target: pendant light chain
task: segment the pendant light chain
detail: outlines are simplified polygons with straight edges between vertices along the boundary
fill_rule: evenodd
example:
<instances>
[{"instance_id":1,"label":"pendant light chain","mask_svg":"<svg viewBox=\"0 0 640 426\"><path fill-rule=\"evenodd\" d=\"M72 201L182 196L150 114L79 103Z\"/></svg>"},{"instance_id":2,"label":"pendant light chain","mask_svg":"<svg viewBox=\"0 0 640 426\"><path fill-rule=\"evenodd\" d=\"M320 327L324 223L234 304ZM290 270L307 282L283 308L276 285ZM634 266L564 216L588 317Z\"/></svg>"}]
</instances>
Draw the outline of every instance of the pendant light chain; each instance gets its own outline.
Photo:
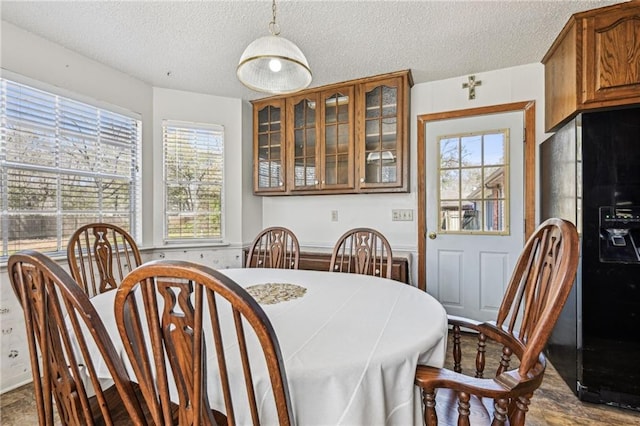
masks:
<instances>
[{"instance_id":1,"label":"pendant light chain","mask_svg":"<svg viewBox=\"0 0 640 426\"><path fill-rule=\"evenodd\" d=\"M280 30L279 26L276 21L276 5L275 0L273 0L272 3L272 20L269 24L269 30L271 34L277 36L280 34Z\"/></svg>"}]
</instances>

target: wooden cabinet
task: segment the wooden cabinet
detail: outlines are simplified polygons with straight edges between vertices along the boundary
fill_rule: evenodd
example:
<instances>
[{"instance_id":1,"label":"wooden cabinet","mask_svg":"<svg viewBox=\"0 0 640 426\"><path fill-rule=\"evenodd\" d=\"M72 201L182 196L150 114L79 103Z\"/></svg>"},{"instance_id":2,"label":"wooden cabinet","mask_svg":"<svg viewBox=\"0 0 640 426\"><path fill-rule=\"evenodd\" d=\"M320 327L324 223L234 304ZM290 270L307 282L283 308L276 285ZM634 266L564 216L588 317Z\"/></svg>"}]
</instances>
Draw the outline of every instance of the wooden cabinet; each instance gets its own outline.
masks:
<instances>
[{"instance_id":1,"label":"wooden cabinet","mask_svg":"<svg viewBox=\"0 0 640 426\"><path fill-rule=\"evenodd\" d=\"M322 178L320 184L320 190L353 190L354 184L354 86L345 86L321 92L321 152Z\"/></svg>"},{"instance_id":2,"label":"wooden cabinet","mask_svg":"<svg viewBox=\"0 0 640 426\"><path fill-rule=\"evenodd\" d=\"M285 127L284 100L273 99L268 101L256 102L253 109L254 131L254 193L281 193L286 190L285 179L285 149L283 144L285 140L284 133Z\"/></svg>"},{"instance_id":3,"label":"wooden cabinet","mask_svg":"<svg viewBox=\"0 0 640 426\"><path fill-rule=\"evenodd\" d=\"M329 269L331 258L331 253L313 252L300 252L299 269L308 270L329 271ZM410 279L409 262L407 258L402 256L393 258L391 279L408 284L410 283ZM244 264L245 266L249 248L244 248Z\"/></svg>"},{"instance_id":4,"label":"wooden cabinet","mask_svg":"<svg viewBox=\"0 0 640 426\"><path fill-rule=\"evenodd\" d=\"M287 115L291 120L287 128L289 187L290 192L312 192L328 190L354 190L354 144L353 140L354 114L354 91L351 85L331 90L294 96L287 99Z\"/></svg>"},{"instance_id":5,"label":"wooden cabinet","mask_svg":"<svg viewBox=\"0 0 640 426\"><path fill-rule=\"evenodd\" d=\"M409 188L409 140L408 129L410 89L413 83L409 70L300 91L294 95L273 97L252 102L254 111L254 193L261 195L288 195L384 192L408 192Z\"/></svg>"},{"instance_id":6,"label":"wooden cabinet","mask_svg":"<svg viewBox=\"0 0 640 426\"><path fill-rule=\"evenodd\" d=\"M299 269L325 271L329 271L331 257L331 253L307 252L301 252L300 254ZM393 257L391 279L409 284L409 263L407 258L403 257Z\"/></svg>"},{"instance_id":7,"label":"wooden cabinet","mask_svg":"<svg viewBox=\"0 0 640 426\"><path fill-rule=\"evenodd\" d=\"M569 20L541 62L545 65L545 126L547 130L556 130L579 112L587 110L640 103L640 1L634 1L574 14Z\"/></svg>"},{"instance_id":8,"label":"wooden cabinet","mask_svg":"<svg viewBox=\"0 0 640 426\"><path fill-rule=\"evenodd\" d=\"M364 83L360 86L358 105L358 122L361 127L358 132L358 153L359 189L371 192L384 191L391 189L407 190L408 177L405 173L409 170L404 165L408 163L408 138L407 115L409 107L405 105L406 95L403 89L405 85L401 76L380 81L375 81Z\"/></svg>"},{"instance_id":9,"label":"wooden cabinet","mask_svg":"<svg viewBox=\"0 0 640 426\"><path fill-rule=\"evenodd\" d=\"M318 92L291 97L286 100L287 106L287 116L291 118L291 122L287 130L286 138L288 142L287 146L288 162L288 188L293 191L298 190L314 190L319 184L320 179L319 144L320 139L318 122L320 113L317 107L320 105Z\"/></svg>"}]
</instances>

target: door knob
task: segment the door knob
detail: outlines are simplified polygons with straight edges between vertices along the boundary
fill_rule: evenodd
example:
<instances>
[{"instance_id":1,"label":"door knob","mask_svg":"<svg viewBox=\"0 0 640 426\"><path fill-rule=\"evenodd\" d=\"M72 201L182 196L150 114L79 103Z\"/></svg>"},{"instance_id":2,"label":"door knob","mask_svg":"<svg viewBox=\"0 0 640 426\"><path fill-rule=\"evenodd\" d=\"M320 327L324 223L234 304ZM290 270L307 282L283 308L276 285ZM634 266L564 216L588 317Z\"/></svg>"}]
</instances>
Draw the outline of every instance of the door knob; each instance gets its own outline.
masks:
<instances>
[{"instance_id":1,"label":"door knob","mask_svg":"<svg viewBox=\"0 0 640 426\"><path fill-rule=\"evenodd\" d=\"M436 239L437 235L435 232L432 232L428 234L428 238L433 240Z\"/></svg>"}]
</instances>

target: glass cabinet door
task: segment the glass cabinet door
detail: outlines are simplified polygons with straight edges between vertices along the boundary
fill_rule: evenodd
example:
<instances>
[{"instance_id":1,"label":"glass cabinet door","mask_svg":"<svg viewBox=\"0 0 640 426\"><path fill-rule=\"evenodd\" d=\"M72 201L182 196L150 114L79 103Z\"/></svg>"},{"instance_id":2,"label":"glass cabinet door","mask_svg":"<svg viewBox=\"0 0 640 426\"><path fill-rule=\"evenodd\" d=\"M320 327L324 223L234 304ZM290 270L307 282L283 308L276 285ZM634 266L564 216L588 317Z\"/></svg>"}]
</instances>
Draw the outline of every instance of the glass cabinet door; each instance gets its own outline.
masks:
<instances>
[{"instance_id":1,"label":"glass cabinet door","mask_svg":"<svg viewBox=\"0 0 640 426\"><path fill-rule=\"evenodd\" d=\"M286 190L284 169L285 151L282 145L284 139L283 106L284 102L280 100L273 103L268 103L263 106L254 105L254 144L254 185L255 192L282 192Z\"/></svg>"},{"instance_id":2,"label":"glass cabinet door","mask_svg":"<svg viewBox=\"0 0 640 426\"><path fill-rule=\"evenodd\" d=\"M289 167L291 180L290 185L291 190L310 190L317 189L319 184L319 168L320 164L318 150L319 142L317 120L319 113L318 93L288 98L287 103L287 115L290 119L287 135L290 162Z\"/></svg>"},{"instance_id":3,"label":"glass cabinet door","mask_svg":"<svg viewBox=\"0 0 640 426\"><path fill-rule=\"evenodd\" d=\"M252 101L254 126L253 132L254 148L253 158L254 194L261 195L349 194L362 193L409 192L409 103L412 80L410 71L406 70L302 91L293 94L277 96Z\"/></svg>"},{"instance_id":4,"label":"glass cabinet door","mask_svg":"<svg viewBox=\"0 0 640 426\"><path fill-rule=\"evenodd\" d=\"M354 145L353 141L354 111L354 91L352 86L336 91L322 92L322 102L324 109L322 124L322 158L323 162L321 187L325 189L334 188L354 188Z\"/></svg>"},{"instance_id":5,"label":"glass cabinet door","mask_svg":"<svg viewBox=\"0 0 640 426\"><path fill-rule=\"evenodd\" d=\"M384 81L363 85L362 96L361 122L364 126L364 132L360 133L362 139L359 147L360 187L365 188L398 186L402 185L403 161L403 154L407 151L403 144L402 88L401 79L395 78Z\"/></svg>"}]
</instances>

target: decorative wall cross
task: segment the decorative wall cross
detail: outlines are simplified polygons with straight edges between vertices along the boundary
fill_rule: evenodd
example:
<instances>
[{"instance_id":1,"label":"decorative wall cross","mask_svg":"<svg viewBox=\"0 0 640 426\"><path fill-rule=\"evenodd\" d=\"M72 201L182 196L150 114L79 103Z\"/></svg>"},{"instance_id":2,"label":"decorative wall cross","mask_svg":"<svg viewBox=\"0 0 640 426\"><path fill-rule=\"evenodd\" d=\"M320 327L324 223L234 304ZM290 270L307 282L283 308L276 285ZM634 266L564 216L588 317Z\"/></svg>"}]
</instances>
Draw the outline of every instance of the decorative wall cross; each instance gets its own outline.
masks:
<instances>
[{"instance_id":1,"label":"decorative wall cross","mask_svg":"<svg viewBox=\"0 0 640 426\"><path fill-rule=\"evenodd\" d=\"M469 95L468 99L471 100L475 99L475 88L476 86L480 86L482 82L481 80L477 80L475 79L475 75L472 75L468 77L468 82L462 84L462 88L465 88L469 90Z\"/></svg>"}]
</instances>

